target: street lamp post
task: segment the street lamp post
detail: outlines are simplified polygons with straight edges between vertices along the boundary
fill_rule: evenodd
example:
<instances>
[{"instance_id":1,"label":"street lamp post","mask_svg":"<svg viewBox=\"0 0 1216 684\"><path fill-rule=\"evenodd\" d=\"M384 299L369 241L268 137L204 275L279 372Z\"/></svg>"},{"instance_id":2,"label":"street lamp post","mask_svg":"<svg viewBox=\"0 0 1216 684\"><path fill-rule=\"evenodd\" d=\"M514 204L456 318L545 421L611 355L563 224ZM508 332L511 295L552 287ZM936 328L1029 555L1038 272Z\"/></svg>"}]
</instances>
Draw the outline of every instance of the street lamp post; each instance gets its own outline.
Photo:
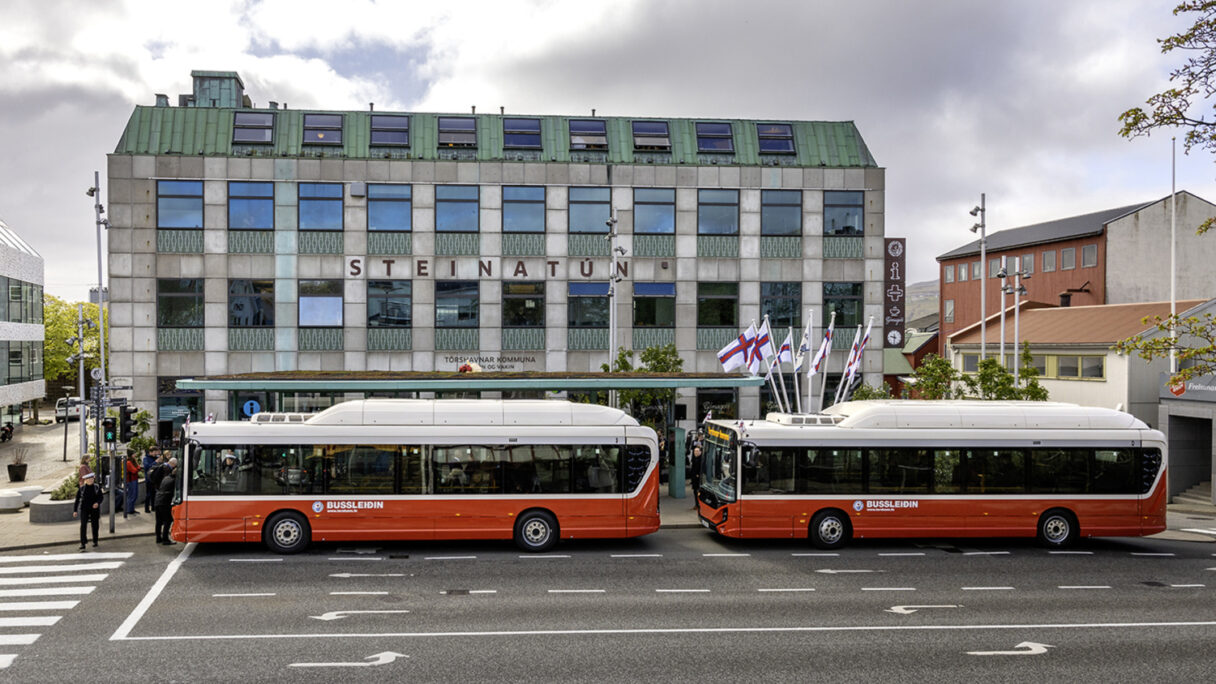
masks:
<instances>
[{"instance_id":1,"label":"street lamp post","mask_svg":"<svg viewBox=\"0 0 1216 684\"><path fill-rule=\"evenodd\" d=\"M1000 363L1002 368L1007 368L1005 354L1005 341L1006 295L1010 293L1011 289L1007 284L1008 273L1007 266L1007 256L1001 256L1001 265L997 275L1000 280L1000 338L999 345Z\"/></svg>"},{"instance_id":2,"label":"street lamp post","mask_svg":"<svg viewBox=\"0 0 1216 684\"><path fill-rule=\"evenodd\" d=\"M622 280L618 271L618 258L626 253L625 249L616 245L617 234L616 229L617 224L616 211L614 208L606 223L609 229L606 239L608 240L611 257L608 294L609 298L609 340L608 367L610 372L615 371L615 363L617 351L617 284ZM609 406L617 407L616 390L609 390Z\"/></svg>"},{"instance_id":3,"label":"street lamp post","mask_svg":"<svg viewBox=\"0 0 1216 684\"><path fill-rule=\"evenodd\" d=\"M99 345L99 370L97 430L98 464L100 462L102 447L101 434L101 422L106 412L107 398L106 364L105 291L103 276L102 239L102 227L109 228L108 219L101 217L105 210L101 200L99 172L95 171L93 185L85 193L94 199L96 236L97 243L98 300L99 314L98 323ZM112 535L115 531L115 509L117 505L118 473L118 465L112 448L110 458L111 473L110 478L110 501L109 530Z\"/></svg>"},{"instance_id":4,"label":"street lamp post","mask_svg":"<svg viewBox=\"0 0 1216 684\"><path fill-rule=\"evenodd\" d=\"M981 192L981 203L970 211L971 216L979 216L979 222L973 225L971 229L973 233L978 232L980 236L981 276L980 288L981 292L981 327L980 360L986 358L986 244L986 194Z\"/></svg>"},{"instance_id":5,"label":"street lamp post","mask_svg":"<svg viewBox=\"0 0 1216 684\"><path fill-rule=\"evenodd\" d=\"M1014 377L1015 387L1020 383L1019 328L1020 299L1028 293L1020 281L1031 278L1029 274L1022 271L1024 266L1021 257L1015 257L1015 267L1013 293L1014 297L1014 346L1013 351Z\"/></svg>"}]
</instances>

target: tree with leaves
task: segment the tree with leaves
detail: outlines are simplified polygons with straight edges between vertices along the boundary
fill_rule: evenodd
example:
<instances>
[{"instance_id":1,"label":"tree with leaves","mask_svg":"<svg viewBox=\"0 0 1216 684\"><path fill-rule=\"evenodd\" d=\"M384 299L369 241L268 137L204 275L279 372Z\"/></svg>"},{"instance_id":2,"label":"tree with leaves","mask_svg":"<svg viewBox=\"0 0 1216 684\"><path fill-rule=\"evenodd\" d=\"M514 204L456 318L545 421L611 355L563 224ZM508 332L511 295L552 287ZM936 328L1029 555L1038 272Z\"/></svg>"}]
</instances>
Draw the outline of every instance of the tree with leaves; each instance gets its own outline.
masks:
<instances>
[{"instance_id":1,"label":"tree with leaves","mask_svg":"<svg viewBox=\"0 0 1216 684\"><path fill-rule=\"evenodd\" d=\"M1196 147L1216 154L1216 105L1204 104L1216 91L1216 0L1182 2L1173 9L1174 16L1195 15L1195 21L1187 30L1157 41L1164 55L1179 49L1186 56L1183 65L1171 71L1170 80L1173 86L1151 96L1146 102L1146 107L1133 107L1119 116L1122 126L1119 134L1129 139L1149 135L1157 129L1184 129L1184 152ZM1198 228L1197 233L1205 233L1216 221L1215 217L1203 222ZM1203 107L1212 107L1214 111L1208 111Z\"/></svg>"},{"instance_id":2,"label":"tree with leaves","mask_svg":"<svg viewBox=\"0 0 1216 684\"><path fill-rule=\"evenodd\" d=\"M914 380L911 385L910 398L928 400L955 399L954 388L960 379L960 374L951 364L948 360L935 354L927 354L914 370Z\"/></svg>"},{"instance_id":3,"label":"tree with leaves","mask_svg":"<svg viewBox=\"0 0 1216 684\"><path fill-rule=\"evenodd\" d=\"M651 426L662 435L667 434L667 418L676 396L675 389L628 389L617 391L620 404L642 423ZM633 364L634 352L620 347L614 366L615 372L629 373L634 372L669 374L683 372L683 361L674 344L648 347L638 355L641 365L635 369ZM609 372L609 364L602 364L601 368L605 372Z\"/></svg>"},{"instance_id":4,"label":"tree with leaves","mask_svg":"<svg viewBox=\"0 0 1216 684\"><path fill-rule=\"evenodd\" d=\"M862 382L853 392L849 400L857 401L875 399L889 399L893 398L891 389L887 381L876 387Z\"/></svg>"},{"instance_id":5,"label":"tree with leaves","mask_svg":"<svg viewBox=\"0 0 1216 684\"><path fill-rule=\"evenodd\" d=\"M1216 375L1216 315L1210 312L1195 316L1174 315L1145 317L1142 322L1153 327L1150 331L1124 339L1116 344L1114 348L1121 353L1135 354L1148 361L1158 358L1168 358L1172 350L1177 350L1178 371L1171 376L1170 385L1183 385L1189 380L1210 375ZM1170 334L1172 329L1176 329L1178 336L1177 344Z\"/></svg>"},{"instance_id":6,"label":"tree with leaves","mask_svg":"<svg viewBox=\"0 0 1216 684\"><path fill-rule=\"evenodd\" d=\"M61 386L78 386L78 365L68 363L68 358L79 351L79 345L69 345L67 341L77 336L77 303L70 303L52 295L44 295L44 318L45 338L43 364L43 373L48 389L54 390ZM99 366L97 324L99 312L98 304L84 303L84 317L93 322L93 327L85 329L85 369L86 379L92 368ZM77 394L73 389L71 396ZM52 396L58 392L51 391Z\"/></svg>"}]
</instances>

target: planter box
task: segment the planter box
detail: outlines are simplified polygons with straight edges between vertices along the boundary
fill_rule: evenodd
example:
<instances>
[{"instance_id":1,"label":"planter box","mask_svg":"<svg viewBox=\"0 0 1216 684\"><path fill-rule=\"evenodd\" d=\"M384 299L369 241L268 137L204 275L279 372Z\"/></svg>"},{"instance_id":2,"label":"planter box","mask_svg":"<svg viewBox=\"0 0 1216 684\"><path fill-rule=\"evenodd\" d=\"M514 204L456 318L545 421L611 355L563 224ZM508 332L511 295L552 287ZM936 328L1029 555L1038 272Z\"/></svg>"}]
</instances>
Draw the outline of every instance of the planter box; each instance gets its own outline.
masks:
<instances>
[{"instance_id":1,"label":"planter box","mask_svg":"<svg viewBox=\"0 0 1216 684\"><path fill-rule=\"evenodd\" d=\"M25 481L28 465L27 463L15 464L9 463L11 464L7 464L8 477L10 482L21 482Z\"/></svg>"},{"instance_id":2,"label":"planter box","mask_svg":"<svg viewBox=\"0 0 1216 684\"><path fill-rule=\"evenodd\" d=\"M74 503L74 499L59 501L52 501L49 494L41 494L28 503L30 510L30 523L54 523L71 522L78 519L72 517ZM110 509L108 491L107 495L100 508L101 515L108 515ZM141 486L141 495L137 501L137 510L142 509L143 490ZM124 502L121 498L118 502L117 514L121 516Z\"/></svg>"}]
</instances>

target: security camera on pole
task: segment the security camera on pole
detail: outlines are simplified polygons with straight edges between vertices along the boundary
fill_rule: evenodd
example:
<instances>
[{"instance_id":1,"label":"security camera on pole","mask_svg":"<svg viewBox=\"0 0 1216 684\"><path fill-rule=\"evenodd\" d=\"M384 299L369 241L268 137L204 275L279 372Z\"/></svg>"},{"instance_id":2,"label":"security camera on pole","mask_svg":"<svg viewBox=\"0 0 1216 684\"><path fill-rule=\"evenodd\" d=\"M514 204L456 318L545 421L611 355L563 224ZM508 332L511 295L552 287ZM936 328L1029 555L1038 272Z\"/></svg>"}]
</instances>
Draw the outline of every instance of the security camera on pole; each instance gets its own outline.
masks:
<instances>
[{"instance_id":1,"label":"security camera on pole","mask_svg":"<svg viewBox=\"0 0 1216 684\"><path fill-rule=\"evenodd\" d=\"M974 233L978 231L980 237L981 277L980 289L981 293L981 325L980 348L980 360L986 359L986 277L984 277L986 268L986 217L985 194L981 192L981 203L970 211L970 216L979 216L979 222L973 225L970 230ZM966 269L966 263L962 266Z\"/></svg>"}]
</instances>

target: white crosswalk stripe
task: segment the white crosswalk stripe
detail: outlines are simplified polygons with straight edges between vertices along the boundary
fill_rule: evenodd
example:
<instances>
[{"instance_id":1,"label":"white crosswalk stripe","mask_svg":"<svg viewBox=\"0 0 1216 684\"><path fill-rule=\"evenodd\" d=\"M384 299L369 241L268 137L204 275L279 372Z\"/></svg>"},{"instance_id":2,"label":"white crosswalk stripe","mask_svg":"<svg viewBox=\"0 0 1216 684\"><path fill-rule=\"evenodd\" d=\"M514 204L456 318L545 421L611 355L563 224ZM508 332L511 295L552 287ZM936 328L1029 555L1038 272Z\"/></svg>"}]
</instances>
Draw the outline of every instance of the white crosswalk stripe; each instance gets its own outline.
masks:
<instances>
[{"instance_id":1,"label":"white crosswalk stripe","mask_svg":"<svg viewBox=\"0 0 1216 684\"><path fill-rule=\"evenodd\" d=\"M0 556L0 563L22 563L52 561L83 560L95 561L102 560L121 560L129 558L134 554L130 552L119 552L107 553L95 552L90 553L49 554L37 555L5 556Z\"/></svg>"},{"instance_id":2,"label":"white crosswalk stripe","mask_svg":"<svg viewBox=\"0 0 1216 684\"><path fill-rule=\"evenodd\" d=\"M79 564L65 564L9 567L0 567L0 574L49 573L47 572L62 573L86 570L107 570L116 569L122 565L122 561L114 561L110 562L103 562Z\"/></svg>"},{"instance_id":3,"label":"white crosswalk stripe","mask_svg":"<svg viewBox=\"0 0 1216 684\"><path fill-rule=\"evenodd\" d=\"M62 616L38 616L34 617L0 617L0 627L24 627L51 626L55 624L60 620Z\"/></svg>"},{"instance_id":4,"label":"white crosswalk stripe","mask_svg":"<svg viewBox=\"0 0 1216 684\"><path fill-rule=\"evenodd\" d=\"M69 610L75 607L80 602L77 600L69 600L65 601L36 601L6 602L0 603L0 611L14 612L19 611L52 610Z\"/></svg>"},{"instance_id":5,"label":"white crosswalk stripe","mask_svg":"<svg viewBox=\"0 0 1216 684\"><path fill-rule=\"evenodd\" d=\"M95 586L66 586L62 587L43 587L16 589L8 589L0 590L0 598L18 598L38 596L86 595L91 593L95 590Z\"/></svg>"},{"instance_id":6,"label":"white crosswalk stripe","mask_svg":"<svg viewBox=\"0 0 1216 684\"><path fill-rule=\"evenodd\" d=\"M98 574L78 575L65 575L41 577L18 577L14 578L6 577L0 577L0 585L10 586L15 585L84 582L98 582L102 581L108 577L108 573L102 573Z\"/></svg>"}]
</instances>

